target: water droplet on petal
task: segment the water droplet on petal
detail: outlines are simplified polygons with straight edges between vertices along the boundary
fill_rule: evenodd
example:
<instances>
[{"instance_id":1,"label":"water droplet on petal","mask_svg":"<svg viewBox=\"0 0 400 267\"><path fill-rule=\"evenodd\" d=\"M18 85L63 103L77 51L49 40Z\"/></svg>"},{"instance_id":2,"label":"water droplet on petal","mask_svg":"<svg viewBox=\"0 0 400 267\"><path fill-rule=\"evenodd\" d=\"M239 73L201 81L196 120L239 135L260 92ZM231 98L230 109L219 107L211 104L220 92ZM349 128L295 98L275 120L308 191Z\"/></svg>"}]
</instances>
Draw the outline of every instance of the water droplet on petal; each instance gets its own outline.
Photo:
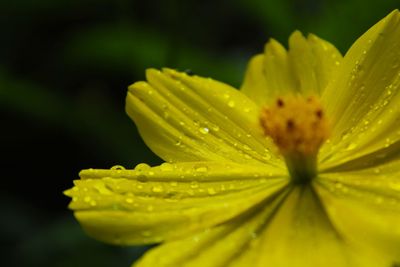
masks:
<instances>
[{"instance_id":1,"label":"water droplet on petal","mask_svg":"<svg viewBox=\"0 0 400 267\"><path fill-rule=\"evenodd\" d=\"M145 171L151 168L148 164L144 163L141 163L137 165L134 169L136 171Z\"/></svg>"},{"instance_id":2,"label":"water droplet on petal","mask_svg":"<svg viewBox=\"0 0 400 267\"><path fill-rule=\"evenodd\" d=\"M208 194L211 195L215 195L217 193L215 189L210 187L210 188L207 189Z\"/></svg>"},{"instance_id":3,"label":"water droplet on petal","mask_svg":"<svg viewBox=\"0 0 400 267\"><path fill-rule=\"evenodd\" d=\"M198 182L194 181L190 183L190 187L193 188L198 188L199 186Z\"/></svg>"},{"instance_id":4,"label":"water droplet on petal","mask_svg":"<svg viewBox=\"0 0 400 267\"><path fill-rule=\"evenodd\" d=\"M215 124L212 128L213 131L218 132L220 129L220 127L216 125Z\"/></svg>"},{"instance_id":5,"label":"water droplet on petal","mask_svg":"<svg viewBox=\"0 0 400 267\"><path fill-rule=\"evenodd\" d=\"M196 168L195 166L195 171L200 172L207 172L208 170L209 169L205 166L197 166Z\"/></svg>"},{"instance_id":6,"label":"water droplet on petal","mask_svg":"<svg viewBox=\"0 0 400 267\"><path fill-rule=\"evenodd\" d=\"M232 100L228 102L228 106L231 108L235 107L235 102Z\"/></svg>"},{"instance_id":7,"label":"water droplet on petal","mask_svg":"<svg viewBox=\"0 0 400 267\"><path fill-rule=\"evenodd\" d=\"M167 162L163 163L160 165L161 172L162 171L172 171L173 169L173 165L169 163L165 163Z\"/></svg>"},{"instance_id":8,"label":"water droplet on petal","mask_svg":"<svg viewBox=\"0 0 400 267\"><path fill-rule=\"evenodd\" d=\"M352 142L351 143L350 142L346 148L346 150L349 150L347 151L355 149L357 146L357 144Z\"/></svg>"},{"instance_id":9,"label":"water droplet on petal","mask_svg":"<svg viewBox=\"0 0 400 267\"><path fill-rule=\"evenodd\" d=\"M208 134L209 132L209 128L205 127L200 127L199 129L200 133L204 134Z\"/></svg>"},{"instance_id":10,"label":"water droplet on petal","mask_svg":"<svg viewBox=\"0 0 400 267\"><path fill-rule=\"evenodd\" d=\"M112 167L111 166L111 170L125 170L125 167L124 167L120 165L116 165Z\"/></svg>"},{"instance_id":11,"label":"water droplet on petal","mask_svg":"<svg viewBox=\"0 0 400 267\"><path fill-rule=\"evenodd\" d=\"M162 186L158 185L156 187L155 185L152 189L153 192L158 193L163 192L163 190Z\"/></svg>"},{"instance_id":12,"label":"water droplet on petal","mask_svg":"<svg viewBox=\"0 0 400 267\"><path fill-rule=\"evenodd\" d=\"M181 146L182 143L181 140L178 140L175 144L175 146L179 146L177 147Z\"/></svg>"}]
</instances>

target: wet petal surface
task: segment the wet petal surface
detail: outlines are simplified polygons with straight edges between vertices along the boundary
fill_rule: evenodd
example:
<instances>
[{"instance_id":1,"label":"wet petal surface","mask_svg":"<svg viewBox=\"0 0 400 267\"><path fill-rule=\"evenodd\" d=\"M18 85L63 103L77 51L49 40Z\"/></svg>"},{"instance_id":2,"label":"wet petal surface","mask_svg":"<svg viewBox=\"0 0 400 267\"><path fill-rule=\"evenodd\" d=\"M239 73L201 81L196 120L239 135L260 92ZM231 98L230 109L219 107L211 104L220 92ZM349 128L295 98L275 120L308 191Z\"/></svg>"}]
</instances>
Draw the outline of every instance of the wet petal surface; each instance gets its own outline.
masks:
<instances>
[{"instance_id":1,"label":"wet petal surface","mask_svg":"<svg viewBox=\"0 0 400 267\"><path fill-rule=\"evenodd\" d=\"M355 243L362 244L367 248L380 252L390 258L398 260L400 259L398 252L400 248L400 175L399 160L376 167L346 172L320 174L322 175L316 181L319 194L331 218L333 223L340 233L346 236Z\"/></svg>"},{"instance_id":2,"label":"wet petal surface","mask_svg":"<svg viewBox=\"0 0 400 267\"><path fill-rule=\"evenodd\" d=\"M374 26L358 39L345 56L340 72L330 84L322 97L327 114L332 122L333 129L331 142L324 146L320 154L322 168L332 167L380 151L379 155L383 157L385 151L390 156L394 155L390 152L398 147L397 143L400 139L400 22L400 15L398 11L394 11Z\"/></svg>"},{"instance_id":3,"label":"wet petal surface","mask_svg":"<svg viewBox=\"0 0 400 267\"><path fill-rule=\"evenodd\" d=\"M132 244L153 243L176 238L200 229L204 229L225 221L247 210L275 192L280 190L288 183L288 179L283 177L281 173L270 169L219 162L195 162L197 163L164 164L152 168L144 164L138 165L135 170L85 170L80 173L81 180L75 180L75 187L65 193L73 199L69 207L75 211L75 215L89 235L107 242L119 244Z\"/></svg>"},{"instance_id":4,"label":"wet petal surface","mask_svg":"<svg viewBox=\"0 0 400 267\"><path fill-rule=\"evenodd\" d=\"M219 267L249 267L249 262L254 266L259 267L268 266L285 267L289 266L312 267L326 266L333 267L364 267L389 266L390 260L375 252L364 248L360 251L360 246L345 239L335 230L317 196L310 187L287 188L271 196L240 215L222 224L191 235L185 238L163 244L149 252L138 262L133 266L140 267L158 266L163 267L181 266L192 267L198 266Z\"/></svg>"},{"instance_id":5,"label":"wet petal surface","mask_svg":"<svg viewBox=\"0 0 400 267\"><path fill-rule=\"evenodd\" d=\"M128 115L134 120L145 142L155 153L168 162L207 160L208 161L228 161L252 164L257 163L282 166L282 161L269 150L270 145L264 137L258 120L260 111L259 107L237 90L225 84L209 79L193 76L167 69L162 72L155 70L148 70L147 75L148 82L138 82L129 87L126 107Z\"/></svg>"}]
</instances>

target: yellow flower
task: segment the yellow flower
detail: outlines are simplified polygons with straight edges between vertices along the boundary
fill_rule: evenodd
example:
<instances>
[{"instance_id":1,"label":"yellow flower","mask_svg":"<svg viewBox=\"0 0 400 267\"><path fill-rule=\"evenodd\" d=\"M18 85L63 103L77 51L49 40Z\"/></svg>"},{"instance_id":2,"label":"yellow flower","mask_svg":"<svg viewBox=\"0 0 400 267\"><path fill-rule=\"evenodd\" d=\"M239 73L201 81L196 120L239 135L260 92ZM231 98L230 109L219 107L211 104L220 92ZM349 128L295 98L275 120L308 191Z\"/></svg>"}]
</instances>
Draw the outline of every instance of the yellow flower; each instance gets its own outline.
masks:
<instances>
[{"instance_id":1,"label":"yellow flower","mask_svg":"<svg viewBox=\"0 0 400 267\"><path fill-rule=\"evenodd\" d=\"M141 163L131 171L118 166L108 170L89 169L81 171L80 178L66 194L72 197L70 207L86 232L95 238L109 243L128 245L162 243L143 256L134 266L190 266L329 267L388 267L400 259L400 13L396 10L379 22L358 39L344 57L329 43L313 35L304 38L298 31L290 35L288 51L274 39L267 43L264 53L254 57L250 62L241 91L220 82L167 69L160 71L148 69L146 82L138 82L129 87L126 106L127 113L135 122L146 144L167 163L154 167Z\"/></svg>"}]
</instances>

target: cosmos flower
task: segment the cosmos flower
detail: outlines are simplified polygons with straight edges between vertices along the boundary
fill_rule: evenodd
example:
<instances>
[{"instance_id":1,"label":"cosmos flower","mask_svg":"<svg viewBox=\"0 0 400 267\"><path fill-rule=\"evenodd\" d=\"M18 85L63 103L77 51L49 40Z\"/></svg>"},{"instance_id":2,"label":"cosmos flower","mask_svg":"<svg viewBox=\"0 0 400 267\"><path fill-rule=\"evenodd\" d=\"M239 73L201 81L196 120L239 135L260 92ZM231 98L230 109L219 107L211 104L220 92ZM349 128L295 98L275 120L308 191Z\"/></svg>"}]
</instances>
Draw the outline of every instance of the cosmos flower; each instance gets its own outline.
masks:
<instances>
[{"instance_id":1,"label":"cosmos flower","mask_svg":"<svg viewBox=\"0 0 400 267\"><path fill-rule=\"evenodd\" d=\"M129 87L126 103L126 111L136 124L145 142L166 163L153 167L143 163L131 170L118 166L108 169L90 169L81 171L80 178L66 194L72 198L70 205L77 219L88 234L101 241L121 245L161 244L146 253L135 265L139 267L168 266L230 266L317 267L321 266L350 267L389 267L400 259L400 15L397 9L372 27L355 42L344 57L329 43L313 35L306 37L296 31L290 36L288 50L274 40L267 42L264 53L251 58L241 90L208 78L193 76L170 69L146 71L147 80L135 83Z\"/></svg>"}]
</instances>

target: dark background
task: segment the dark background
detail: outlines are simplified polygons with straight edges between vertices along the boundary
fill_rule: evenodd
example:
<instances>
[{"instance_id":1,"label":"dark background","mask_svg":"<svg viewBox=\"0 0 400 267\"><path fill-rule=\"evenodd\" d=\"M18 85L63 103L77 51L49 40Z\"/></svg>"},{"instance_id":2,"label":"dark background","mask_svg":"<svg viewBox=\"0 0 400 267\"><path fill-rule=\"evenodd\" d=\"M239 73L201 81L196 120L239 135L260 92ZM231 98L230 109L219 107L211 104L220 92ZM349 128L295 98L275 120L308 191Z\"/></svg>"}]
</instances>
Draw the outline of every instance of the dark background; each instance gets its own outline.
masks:
<instances>
[{"instance_id":1,"label":"dark background","mask_svg":"<svg viewBox=\"0 0 400 267\"><path fill-rule=\"evenodd\" d=\"M378 20L399 6L398 0L352 0L327 1L317 0L248 0L204 1L178 0L173 1L39 0L0 1L0 87L1 151L0 224L0 266L129 266L146 248L126 248L109 246L88 238L82 231L67 208L68 198L61 193L72 186L72 180L78 178L78 172L85 168L108 168L117 164L130 168L141 162L156 164L161 161L145 147L133 124L124 112L124 102L127 86L135 81L144 79L144 70L149 67L160 68L166 66L184 70L189 69L199 75L212 77L239 88L247 62L251 55L261 52L268 38L274 37L286 45L288 36L297 28L304 33L312 32L334 43L344 53L355 39Z\"/></svg>"}]
</instances>

